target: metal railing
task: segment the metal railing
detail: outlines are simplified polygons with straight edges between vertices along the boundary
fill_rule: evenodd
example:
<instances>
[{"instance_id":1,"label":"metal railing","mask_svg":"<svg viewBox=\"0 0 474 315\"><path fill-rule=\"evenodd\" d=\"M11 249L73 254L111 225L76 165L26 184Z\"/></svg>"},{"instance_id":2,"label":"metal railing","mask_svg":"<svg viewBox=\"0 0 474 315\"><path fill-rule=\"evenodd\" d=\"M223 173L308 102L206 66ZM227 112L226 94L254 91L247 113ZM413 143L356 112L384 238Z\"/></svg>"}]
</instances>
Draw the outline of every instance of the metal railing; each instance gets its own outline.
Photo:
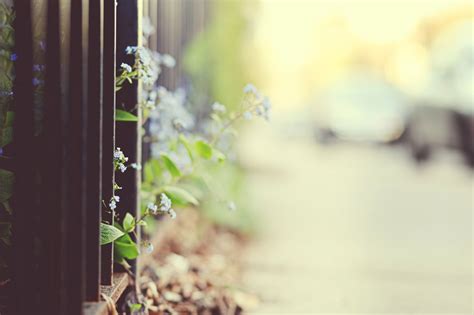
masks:
<instances>
[{"instance_id":1,"label":"metal railing","mask_svg":"<svg viewBox=\"0 0 474 315\"><path fill-rule=\"evenodd\" d=\"M16 0L15 5L15 51L18 57L15 66L14 95L14 159L0 159L0 167L13 170L15 174L13 203L12 288L9 299L11 314L83 314L84 302L99 302L105 286L119 285L123 289L124 277L114 277L112 244L99 246L100 221L113 222L114 218L103 203L113 195L114 174L113 155L115 147L120 147L132 161L141 161L141 150L150 151L141 147L141 122L115 122L115 107L130 111L140 117L139 81L129 85L115 93L116 66L123 62L133 64L133 56L125 54L125 47L140 45L141 17L146 13L158 30L150 42L150 47L180 56L185 44L201 29L205 19L200 6L205 1L126 0L94 0ZM34 128L38 107L38 95L34 82L33 67L36 61L37 32L35 12L41 12L45 24L45 67L44 92L41 96L41 127L39 131ZM139 209L140 171L131 169L123 174L117 174L117 181L123 186L121 208L138 215ZM171 88L177 87L182 72L180 68L166 74L161 80ZM133 274L139 274L137 261L132 263ZM200 9L199 17L192 18L196 8ZM119 210L116 217L121 218L124 214ZM41 6L41 10L35 10L34 6ZM117 300L121 292L114 293Z\"/></svg>"}]
</instances>

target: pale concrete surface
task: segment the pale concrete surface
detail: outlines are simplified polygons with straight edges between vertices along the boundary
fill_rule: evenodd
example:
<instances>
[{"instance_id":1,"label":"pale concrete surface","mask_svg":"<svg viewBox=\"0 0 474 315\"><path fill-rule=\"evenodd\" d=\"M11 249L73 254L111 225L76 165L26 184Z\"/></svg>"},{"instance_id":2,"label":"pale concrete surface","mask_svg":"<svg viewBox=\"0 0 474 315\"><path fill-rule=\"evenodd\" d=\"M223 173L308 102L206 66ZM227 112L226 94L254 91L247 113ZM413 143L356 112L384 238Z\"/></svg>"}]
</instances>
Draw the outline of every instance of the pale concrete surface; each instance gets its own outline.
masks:
<instances>
[{"instance_id":1,"label":"pale concrete surface","mask_svg":"<svg viewBox=\"0 0 474 315\"><path fill-rule=\"evenodd\" d=\"M349 145L319 146L308 137L298 136L290 138L266 126L259 129L250 129L243 135L242 148L244 164L250 168L249 188L261 221L261 234L246 255L245 286L262 297L262 305L253 314L471 314L472 292L472 236L473 180L472 173L448 156L440 158L421 169L415 166L406 152L400 148Z\"/></svg>"}]
</instances>

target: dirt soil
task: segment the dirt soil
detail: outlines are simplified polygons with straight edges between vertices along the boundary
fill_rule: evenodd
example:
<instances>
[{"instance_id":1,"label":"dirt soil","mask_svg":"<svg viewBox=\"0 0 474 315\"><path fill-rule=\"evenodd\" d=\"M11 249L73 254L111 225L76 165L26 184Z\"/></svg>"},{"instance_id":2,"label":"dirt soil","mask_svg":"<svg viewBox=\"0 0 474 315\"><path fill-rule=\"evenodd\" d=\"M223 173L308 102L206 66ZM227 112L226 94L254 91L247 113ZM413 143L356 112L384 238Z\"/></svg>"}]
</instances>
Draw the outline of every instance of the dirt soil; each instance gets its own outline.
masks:
<instances>
[{"instance_id":1,"label":"dirt soil","mask_svg":"<svg viewBox=\"0 0 474 315\"><path fill-rule=\"evenodd\" d=\"M247 242L245 237L233 231L216 226L200 216L196 210L182 210L177 219L160 231L160 235L152 259L148 259L142 268L141 287L147 303L150 315L173 314L241 314L245 309L254 307L258 302L256 297L243 291L238 285L241 272L241 263L240 258Z\"/></svg>"}]
</instances>

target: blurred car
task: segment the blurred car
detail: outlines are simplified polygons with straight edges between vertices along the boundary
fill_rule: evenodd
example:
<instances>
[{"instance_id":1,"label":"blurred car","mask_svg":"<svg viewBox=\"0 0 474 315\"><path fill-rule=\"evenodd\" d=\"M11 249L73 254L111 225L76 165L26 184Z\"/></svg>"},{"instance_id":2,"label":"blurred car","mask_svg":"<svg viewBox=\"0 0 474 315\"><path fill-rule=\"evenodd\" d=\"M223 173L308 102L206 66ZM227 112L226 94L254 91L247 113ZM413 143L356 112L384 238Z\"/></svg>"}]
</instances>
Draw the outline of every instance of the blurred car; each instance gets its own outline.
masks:
<instances>
[{"instance_id":1,"label":"blurred car","mask_svg":"<svg viewBox=\"0 0 474 315\"><path fill-rule=\"evenodd\" d=\"M411 112L407 122L407 129L403 138L404 142L409 148L414 159L420 163L429 160L436 151L443 149L449 149L458 151L463 155L467 164L474 168L474 115L448 108L430 105L418 105Z\"/></svg>"},{"instance_id":2,"label":"blurred car","mask_svg":"<svg viewBox=\"0 0 474 315\"><path fill-rule=\"evenodd\" d=\"M472 39L472 30L474 26L472 21L457 22L440 34L434 43L431 58L431 69L429 79L418 97L418 105L413 108L409 116L407 132L404 138L410 149L414 158L419 162L427 161L436 151L447 148L457 150L462 154L469 165L474 166L474 47Z\"/></svg>"},{"instance_id":3,"label":"blurred car","mask_svg":"<svg viewBox=\"0 0 474 315\"><path fill-rule=\"evenodd\" d=\"M359 71L350 74L325 91L318 101L315 110L316 137L321 143L336 139L377 143L390 143L398 140L404 132L407 113L405 96L386 81L366 71Z\"/></svg>"}]
</instances>

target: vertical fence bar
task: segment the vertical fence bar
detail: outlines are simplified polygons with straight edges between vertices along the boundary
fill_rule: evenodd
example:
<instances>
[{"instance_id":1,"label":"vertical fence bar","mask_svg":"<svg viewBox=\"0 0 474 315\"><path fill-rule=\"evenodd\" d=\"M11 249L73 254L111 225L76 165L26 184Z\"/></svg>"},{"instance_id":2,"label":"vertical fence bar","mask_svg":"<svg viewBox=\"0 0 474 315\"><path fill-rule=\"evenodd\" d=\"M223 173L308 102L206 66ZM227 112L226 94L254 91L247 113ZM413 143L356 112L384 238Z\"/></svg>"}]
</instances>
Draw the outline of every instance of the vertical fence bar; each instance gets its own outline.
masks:
<instances>
[{"instance_id":1,"label":"vertical fence bar","mask_svg":"<svg viewBox=\"0 0 474 315\"><path fill-rule=\"evenodd\" d=\"M86 238L87 257L86 272L87 277L86 282L86 300L91 301L98 301L100 292L101 251L99 239L102 205L102 123L102 48L102 34L103 8L101 0L89 0L89 7L88 18L89 23L88 50L88 81L87 114L87 160L86 164L87 184L87 190L86 207L87 211L86 220L87 227Z\"/></svg>"},{"instance_id":2,"label":"vertical fence bar","mask_svg":"<svg viewBox=\"0 0 474 315\"><path fill-rule=\"evenodd\" d=\"M68 175L69 184L68 199L70 203L68 209L68 219L66 232L68 241L67 252L67 273L68 293L67 314L80 314L85 293L85 267L86 263L85 256L85 209L84 205L85 195L84 165L83 160L86 152L83 134L85 106L84 98L83 71L83 7L82 0L71 0L69 49L70 53L69 68L69 102L70 106L68 119L69 127L67 147Z\"/></svg>"},{"instance_id":3,"label":"vertical fence bar","mask_svg":"<svg viewBox=\"0 0 474 315\"><path fill-rule=\"evenodd\" d=\"M131 84L126 84L117 94L117 106L138 116L139 122L117 122L116 129L116 145L121 148L131 162L141 162L141 123L140 118L141 112L139 104L140 100L139 83L135 81ZM134 56L125 54L125 50L127 46L139 46L141 43L141 0L118 0L117 15L117 50L117 64L124 62L130 65L134 63ZM118 206L117 213L121 220L126 212L131 212L134 216L139 214L139 204L140 172L134 169L129 168L124 174L117 174L117 183L124 188L121 191L122 198ZM133 274L138 274L137 265L137 261L131 262Z\"/></svg>"},{"instance_id":4,"label":"vertical fence bar","mask_svg":"<svg viewBox=\"0 0 474 315\"><path fill-rule=\"evenodd\" d=\"M39 275L34 265L35 222L32 213L35 204L34 197L34 168L31 158L31 149L34 145L33 114L33 87L32 83L33 75L32 21L31 10L31 4L29 0L15 2L16 17L14 22L15 34L15 51L18 57L15 67L15 77L13 90L14 94L14 108L16 117L14 121L14 147L15 155L14 164L15 178L14 191L21 191L23 194L13 194L13 209L13 255L10 264L12 272L13 286L11 303L10 307L12 313L25 314L34 314L38 301L36 289Z\"/></svg>"},{"instance_id":5,"label":"vertical fence bar","mask_svg":"<svg viewBox=\"0 0 474 315\"><path fill-rule=\"evenodd\" d=\"M103 81L103 139L102 190L103 196L106 204L113 194L114 173L113 158L113 154L115 147L115 87L116 65L115 59L116 57L116 5L115 1L104 1L104 40ZM104 285L111 285L113 272L113 244L109 244L102 246L102 260L101 283ZM103 221L113 224L114 218L112 211L104 206L103 217Z\"/></svg>"},{"instance_id":6,"label":"vertical fence bar","mask_svg":"<svg viewBox=\"0 0 474 315\"><path fill-rule=\"evenodd\" d=\"M157 5L157 0L143 0L143 17L148 19L151 24L155 30L155 33L151 34L147 39L146 37L147 42L146 44L149 49L156 51L157 33ZM144 132L141 150L141 162L143 166L151 156L151 149L149 127L149 121L146 121L143 126ZM143 175L144 170L143 168L142 173Z\"/></svg>"},{"instance_id":7,"label":"vertical fence bar","mask_svg":"<svg viewBox=\"0 0 474 315\"><path fill-rule=\"evenodd\" d=\"M42 130L41 140L43 152L40 159L41 187L41 206L39 210L42 212L40 227L41 225L43 233L44 257L41 261L43 268L44 283L48 283L42 292L44 296L42 309L47 310L48 314L58 314L62 312L64 305L63 287L64 267L63 229L64 225L62 208L65 203L63 191L64 153L63 122L61 101L60 36L60 7L59 0L49 0L47 8L46 72L45 77L44 116L42 123Z\"/></svg>"},{"instance_id":8,"label":"vertical fence bar","mask_svg":"<svg viewBox=\"0 0 474 315\"><path fill-rule=\"evenodd\" d=\"M149 17L152 24L155 28L155 34L150 35L149 44L149 48L154 51L158 50L157 49L157 35L159 30L158 23L158 0L151 0L149 4Z\"/></svg>"}]
</instances>

